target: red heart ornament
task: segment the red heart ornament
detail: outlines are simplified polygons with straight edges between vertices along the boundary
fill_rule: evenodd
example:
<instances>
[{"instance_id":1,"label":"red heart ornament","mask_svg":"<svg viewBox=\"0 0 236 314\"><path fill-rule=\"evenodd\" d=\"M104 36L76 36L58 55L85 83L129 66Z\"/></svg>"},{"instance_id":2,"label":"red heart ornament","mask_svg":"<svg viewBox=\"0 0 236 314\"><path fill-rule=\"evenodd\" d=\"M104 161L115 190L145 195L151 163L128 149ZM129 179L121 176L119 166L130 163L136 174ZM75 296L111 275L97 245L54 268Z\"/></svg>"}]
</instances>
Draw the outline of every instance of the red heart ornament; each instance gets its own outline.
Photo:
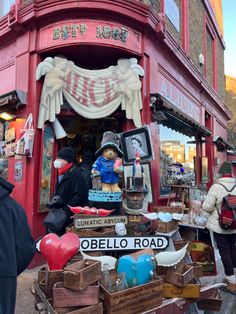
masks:
<instances>
[{"instance_id":1,"label":"red heart ornament","mask_svg":"<svg viewBox=\"0 0 236 314\"><path fill-rule=\"evenodd\" d=\"M52 233L45 235L42 239L40 243L40 252L45 259L48 264L50 270L62 270L65 265L77 252L80 246L80 241L78 235L72 232L68 232L59 238L56 234Z\"/></svg>"}]
</instances>

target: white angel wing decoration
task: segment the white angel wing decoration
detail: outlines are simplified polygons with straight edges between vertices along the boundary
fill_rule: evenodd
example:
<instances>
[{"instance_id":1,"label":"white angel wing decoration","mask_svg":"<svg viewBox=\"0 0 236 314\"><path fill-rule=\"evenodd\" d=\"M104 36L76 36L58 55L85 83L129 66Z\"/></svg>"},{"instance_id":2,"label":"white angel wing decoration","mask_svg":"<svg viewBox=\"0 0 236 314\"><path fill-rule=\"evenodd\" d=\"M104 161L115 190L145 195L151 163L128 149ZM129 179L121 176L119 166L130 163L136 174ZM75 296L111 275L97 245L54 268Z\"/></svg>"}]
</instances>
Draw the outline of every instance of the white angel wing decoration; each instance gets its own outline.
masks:
<instances>
[{"instance_id":1,"label":"white angel wing decoration","mask_svg":"<svg viewBox=\"0 0 236 314\"><path fill-rule=\"evenodd\" d=\"M187 251L188 244L186 244L183 248L177 251L173 251L169 252L169 251L157 253L155 256L156 261L158 266L163 266L168 267L176 265L179 262L183 259Z\"/></svg>"},{"instance_id":2,"label":"white angel wing decoration","mask_svg":"<svg viewBox=\"0 0 236 314\"><path fill-rule=\"evenodd\" d=\"M117 262L117 259L111 256L91 256L84 253L80 250L80 252L83 257L83 259L88 259L92 260L99 261L101 262L101 266L102 272L105 268L104 267L105 263L107 265L108 263L108 270L113 269L115 269L115 266Z\"/></svg>"},{"instance_id":3,"label":"white angel wing decoration","mask_svg":"<svg viewBox=\"0 0 236 314\"><path fill-rule=\"evenodd\" d=\"M43 61L39 63L36 69L36 79L37 81L43 76L52 70L54 66L54 61L52 57L48 57L43 60Z\"/></svg>"},{"instance_id":4,"label":"white angel wing decoration","mask_svg":"<svg viewBox=\"0 0 236 314\"><path fill-rule=\"evenodd\" d=\"M137 63L137 59L135 58L129 58L130 67L131 67L134 72L140 76L144 76L145 73L143 68Z\"/></svg>"}]
</instances>

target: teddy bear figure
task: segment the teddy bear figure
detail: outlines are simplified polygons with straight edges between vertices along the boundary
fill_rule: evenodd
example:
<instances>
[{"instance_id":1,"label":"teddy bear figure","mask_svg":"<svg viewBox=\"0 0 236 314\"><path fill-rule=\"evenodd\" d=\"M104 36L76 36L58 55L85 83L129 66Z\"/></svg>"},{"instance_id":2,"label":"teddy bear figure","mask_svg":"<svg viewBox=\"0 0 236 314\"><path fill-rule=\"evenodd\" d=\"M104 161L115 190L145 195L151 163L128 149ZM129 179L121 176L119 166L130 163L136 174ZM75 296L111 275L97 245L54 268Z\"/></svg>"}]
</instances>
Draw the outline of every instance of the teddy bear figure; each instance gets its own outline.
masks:
<instances>
[{"instance_id":1,"label":"teddy bear figure","mask_svg":"<svg viewBox=\"0 0 236 314\"><path fill-rule=\"evenodd\" d=\"M107 192L120 192L121 190L118 185L119 175L123 173L123 167L121 158L123 154L119 147L119 135L109 131L104 133L102 142L101 147L95 154L98 157L93 165L92 170L92 175L100 175L101 177L102 191Z\"/></svg>"}]
</instances>

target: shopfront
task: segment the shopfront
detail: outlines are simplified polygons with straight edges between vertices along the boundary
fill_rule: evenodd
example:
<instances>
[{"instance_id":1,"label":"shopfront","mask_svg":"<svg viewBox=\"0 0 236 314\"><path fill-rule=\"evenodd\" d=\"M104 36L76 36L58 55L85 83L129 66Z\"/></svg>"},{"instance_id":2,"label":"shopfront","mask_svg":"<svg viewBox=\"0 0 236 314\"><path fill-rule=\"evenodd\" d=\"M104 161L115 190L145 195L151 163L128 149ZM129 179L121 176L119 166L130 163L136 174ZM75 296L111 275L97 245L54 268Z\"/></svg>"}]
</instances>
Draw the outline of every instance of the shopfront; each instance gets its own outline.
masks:
<instances>
[{"instance_id":1,"label":"shopfront","mask_svg":"<svg viewBox=\"0 0 236 314\"><path fill-rule=\"evenodd\" d=\"M52 163L60 147L71 146L76 150L78 164L83 165L89 173L94 159L94 153L99 146L104 131L110 130L119 133L148 125L150 130L153 154L153 160L149 161L151 173L152 196L149 208L166 203L169 192L167 178L170 165L177 164L188 172L193 185L211 184L213 176L213 167L217 165L216 159L224 160L225 152L218 155L212 138L217 135L225 139L226 123L229 118L229 112L221 104L220 100L212 96L196 78L192 70L183 65L185 61L178 59L165 42L164 37L164 25L159 15L151 13L144 5L129 3L124 5L119 14L110 19L108 14L104 19L104 8L94 14L94 8L84 8L83 12L77 16L65 6L57 16L53 16L53 8L47 8L48 17L44 17L43 8L37 23L20 33L13 43L8 45L8 49L15 47L7 61L1 60L1 66L8 64L8 71L2 70L0 74L1 82L5 76L15 78L16 86L1 86L1 98L9 89L20 90L27 94L26 105L23 109L17 108L16 118L21 118L9 123L9 128L15 128L16 136L11 142L17 142L21 137L20 131L31 112L33 117L34 137L34 145L31 157L21 154L8 157L8 178L16 187L13 195L26 209L35 238L45 232L42 223L45 216L46 205L53 192L56 176ZM143 70L136 75L136 79L142 84L135 90L137 98L128 103L129 97L118 81L111 78L114 71L119 68L119 60L128 60ZM52 79L53 86L47 87L47 75L55 66L56 57L63 57L70 71L65 75L66 86L61 94L61 76L55 73ZM61 137L56 132L54 123L56 118L67 135ZM45 104L41 101L44 87L48 93ZM114 10L113 5L109 4L106 10ZM48 103L49 96L56 96ZM140 5L140 13L135 10Z\"/></svg>"}]
</instances>

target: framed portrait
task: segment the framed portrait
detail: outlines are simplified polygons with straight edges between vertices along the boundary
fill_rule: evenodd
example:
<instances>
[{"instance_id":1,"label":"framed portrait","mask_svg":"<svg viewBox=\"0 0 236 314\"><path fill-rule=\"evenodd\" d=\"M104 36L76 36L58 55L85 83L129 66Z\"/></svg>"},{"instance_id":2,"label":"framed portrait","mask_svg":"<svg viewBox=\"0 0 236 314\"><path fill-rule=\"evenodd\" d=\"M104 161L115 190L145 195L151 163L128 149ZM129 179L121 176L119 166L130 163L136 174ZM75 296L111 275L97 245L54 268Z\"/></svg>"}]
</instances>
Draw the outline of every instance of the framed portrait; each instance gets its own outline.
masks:
<instances>
[{"instance_id":1,"label":"framed portrait","mask_svg":"<svg viewBox=\"0 0 236 314\"><path fill-rule=\"evenodd\" d=\"M139 153L140 157L142 161L148 161L152 159L153 159L153 153L151 140L150 131L148 126L143 126L143 127L135 129L125 132L121 133L121 145L124 155L124 162L125 164L130 163L135 160L136 153Z\"/></svg>"},{"instance_id":2,"label":"framed portrait","mask_svg":"<svg viewBox=\"0 0 236 314\"><path fill-rule=\"evenodd\" d=\"M143 168L144 172L144 182L147 189L147 193L145 194L145 198L144 198L148 203L152 203L153 202L152 185L150 170L150 165L147 161L147 163L142 163ZM124 174L125 186L127 183L127 177L131 177L132 175L133 169L133 165L124 165Z\"/></svg>"}]
</instances>

